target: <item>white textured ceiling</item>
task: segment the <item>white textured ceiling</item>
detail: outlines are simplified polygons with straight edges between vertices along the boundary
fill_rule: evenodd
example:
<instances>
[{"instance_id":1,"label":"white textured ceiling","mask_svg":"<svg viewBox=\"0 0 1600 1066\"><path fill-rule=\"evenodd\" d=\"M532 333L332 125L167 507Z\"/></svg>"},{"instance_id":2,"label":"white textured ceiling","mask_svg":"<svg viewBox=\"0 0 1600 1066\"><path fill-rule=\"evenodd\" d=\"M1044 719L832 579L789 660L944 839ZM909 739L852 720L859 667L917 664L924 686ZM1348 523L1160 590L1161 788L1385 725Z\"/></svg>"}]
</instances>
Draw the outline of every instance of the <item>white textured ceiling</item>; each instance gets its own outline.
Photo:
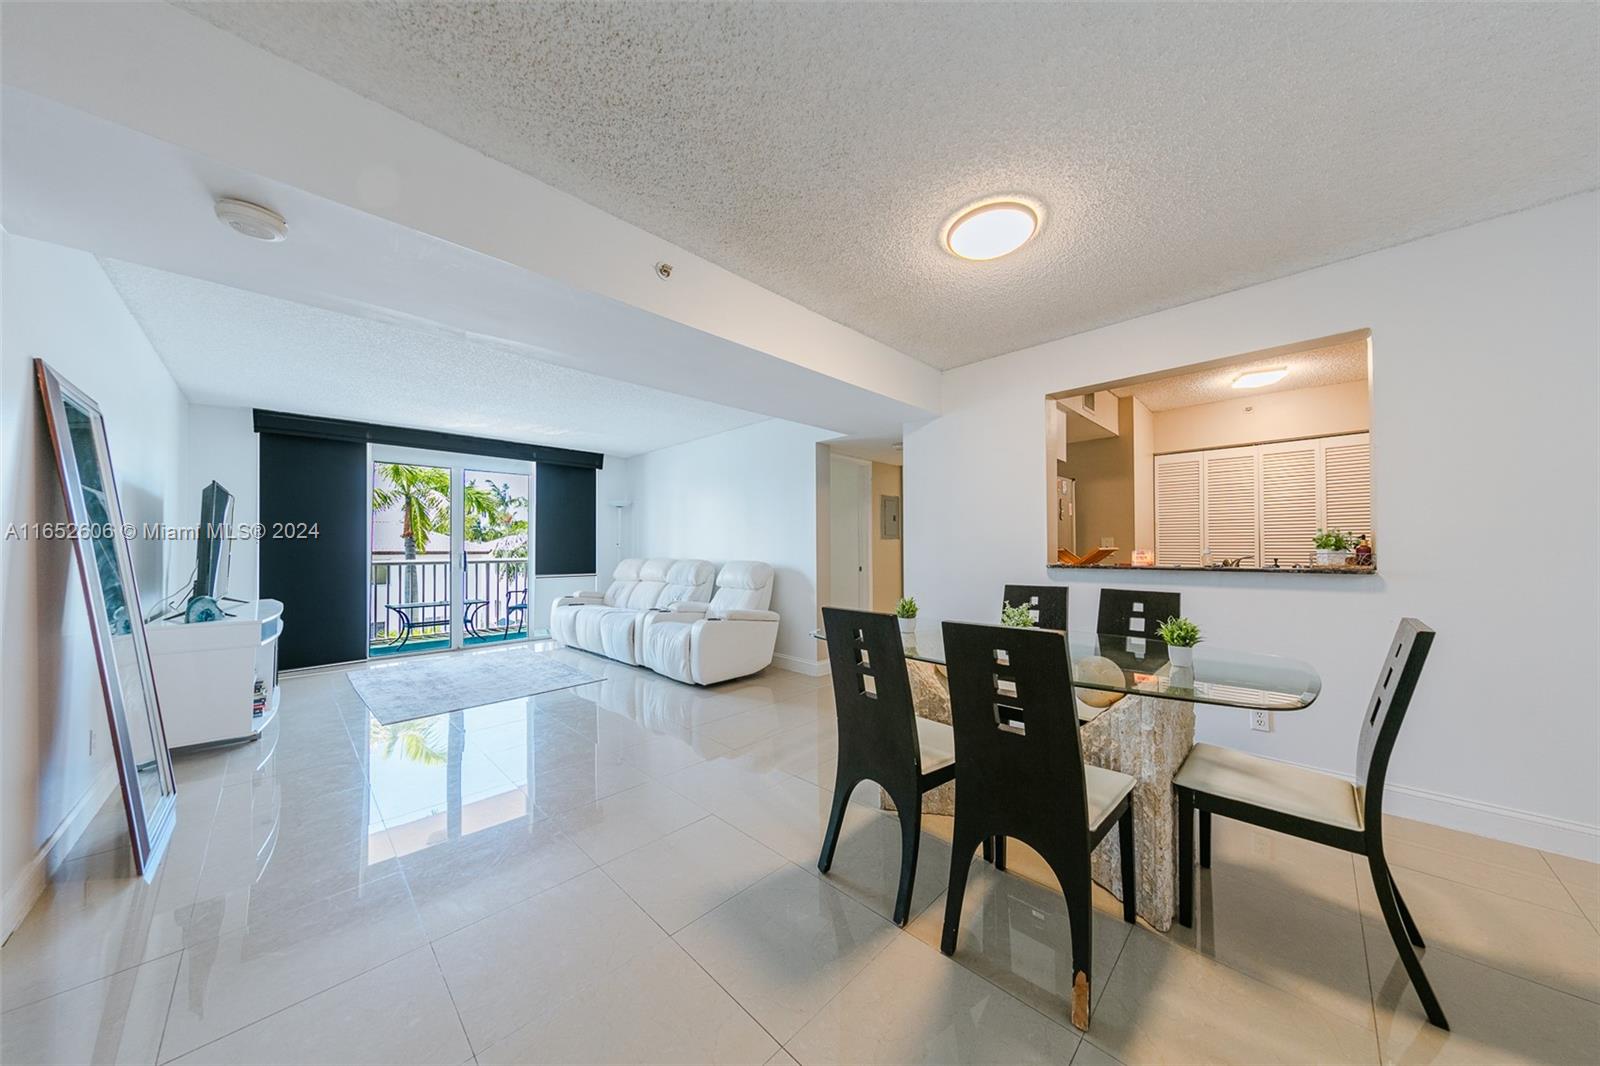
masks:
<instances>
[{"instance_id":1,"label":"white textured ceiling","mask_svg":"<svg viewBox=\"0 0 1600 1066\"><path fill-rule=\"evenodd\" d=\"M1178 373L1111 390L1116 396L1136 396L1150 411L1160 411L1270 393L1366 380L1368 373L1368 340L1362 338L1291 354L1245 359L1186 373ZM1235 390L1231 384L1239 375L1250 370L1285 367L1289 372L1282 380L1271 385L1245 390Z\"/></svg>"},{"instance_id":2,"label":"white textured ceiling","mask_svg":"<svg viewBox=\"0 0 1600 1066\"><path fill-rule=\"evenodd\" d=\"M982 4L364 3L185 3L196 15L939 368L951 367L1532 205L1599 185L1597 45L1600 11L1594 4ZM937 247L941 223L970 200L997 193L1029 193L1045 206L1042 234L1017 254L989 263L959 262Z\"/></svg>"},{"instance_id":3,"label":"white textured ceiling","mask_svg":"<svg viewBox=\"0 0 1600 1066\"><path fill-rule=\"evenodd\" d=\"M417 328L326 310L130 263L102 260L106 273L184 392L193 402L252 407L462 433L629 456L763 420L760 415L540 361L513 347L469 341L440 330Z\"/></svg>"}]
</instances>

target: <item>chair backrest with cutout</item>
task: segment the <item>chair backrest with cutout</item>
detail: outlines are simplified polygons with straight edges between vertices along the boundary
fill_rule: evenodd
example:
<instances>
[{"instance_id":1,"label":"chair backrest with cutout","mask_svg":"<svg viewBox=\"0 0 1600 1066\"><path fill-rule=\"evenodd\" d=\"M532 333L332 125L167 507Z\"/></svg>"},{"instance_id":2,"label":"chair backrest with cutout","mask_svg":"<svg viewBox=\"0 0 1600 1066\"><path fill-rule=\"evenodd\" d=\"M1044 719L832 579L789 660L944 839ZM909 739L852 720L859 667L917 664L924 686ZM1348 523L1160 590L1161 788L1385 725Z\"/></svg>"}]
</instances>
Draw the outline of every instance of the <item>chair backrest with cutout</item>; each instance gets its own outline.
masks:
<instances>
[{"instance_id":1,"label":"chair backrest with cutout","mask_svg":"<svg viewBox=\"0 0 1600 1066\"><path fill-rule=\"evenodd\" d=\"M920 774L920 752L904 649L894 615L826 607L822 608L838 722L840 759L858 767L880 766L901 780L885 781L874 775L881 785L895 785L905 780L901 774Z\"/></svg>"},{"instance_id":2,"label":"chair backrest with cutout","mask_svg":"<svg viewBox=\"0 0 1600 1066\"><path fill-rule=\"evenodd\" d=\"M1014 606L1028 605L1034 616L1036 625L1045 629L1066 630L1068 622L1068 588L1064 586L1035 586L1006 584L1004 592L1004 604Z\"/></svg>"},{"instance_id":3,"label":"chair backrest with cutout","mask_svg":"<svg viewBox=\"0 0 1600 1066\"><path fill-rule=\"evenodd\" d=\"M1402 618L1389 646L1372 695L1364 711L1358 749L1357 780L1362 792L1363 813L1366 826L1373 830L1381 828L1382 796L1389 760L1435 635L1435 631L1416 618Z\"/></svg>"},{"instance_id":4,"label":"chair backrest with cutout","mask_svg":"<svg viewBox=\"0 0 1600 1066\"><path fill-rule=\"evenodd\" d=\"M1035 847L1054 864L1065 856L1081 855L1082 868L1065 872L1086 877L1088 819L1085 780L1067 640L1061 631L947 622L943 626L950 689L956 760L959 768L958 823L970 817L984 835L1012 835Z\"/></svg>"},{"instance_id":5,"label":"chair backrest with cutout","mask_svg":"<svg viewBox=\"0 0 1600 1066\"><path fill-rule=\"evenodd\" d=\"M1176 592L1111 589L1100 590L1096 631L1099 635L1126 636L1156 641L1155 628L1169 618L1181 615L1181 594Z\"/></svg>"}]
</instances>

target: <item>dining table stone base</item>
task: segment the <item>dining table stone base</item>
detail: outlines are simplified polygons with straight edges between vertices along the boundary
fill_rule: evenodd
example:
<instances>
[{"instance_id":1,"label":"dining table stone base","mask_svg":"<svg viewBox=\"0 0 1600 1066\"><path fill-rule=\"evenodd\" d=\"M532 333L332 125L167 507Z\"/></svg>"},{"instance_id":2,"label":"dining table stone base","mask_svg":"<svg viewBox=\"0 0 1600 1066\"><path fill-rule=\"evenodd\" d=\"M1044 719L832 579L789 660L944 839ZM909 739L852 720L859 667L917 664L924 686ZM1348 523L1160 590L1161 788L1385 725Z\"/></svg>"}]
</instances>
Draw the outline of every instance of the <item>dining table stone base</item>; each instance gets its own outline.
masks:
<instances>
[{"instance_id":1,"label":"dining table stone base","mask_svg":"<svg viewBox=\"0 0 1600 1066\"><path fill-rule=\"evenodd\" d=\"M1172 780L1194 744L1195 718L1193 703L1130 694L1079 729L1084 758L1089 764L1123 772L1135 778L1133 793L1136 892L1136 911L1154 928L1163 932L1171 928L1177 909L1178 851L1178 821ZM1091 855L1091 876L1120 900L1123 896L1119 841L1115 831L1107 835Z\"/></svg>"},{"instance_id":2,"label":"dining table stone base","mask_svg":"<svg viewBox=\"0 0 1600 1066\"><path fill-rule=\"evenodd\" d=\"M1089 764L1126 773L1137 780L1133 792L1137 913L1158 931L1169 930L1177 911L1177 811L1171 782L1194 743L1195 717L1193 703L1130 693L1079 726L1084 759ZM923 662L907 662L915 710L919 716L948 724L951 720L947 677L943 667ZM1117 833L1109 833L1091 855L1091 877L1120 900L1123 894ZM954 815L958 778L923 795L922 809L925 814ZM882 809L895 809L887 794L881 793Z\"/></svg>"}]
</instances>

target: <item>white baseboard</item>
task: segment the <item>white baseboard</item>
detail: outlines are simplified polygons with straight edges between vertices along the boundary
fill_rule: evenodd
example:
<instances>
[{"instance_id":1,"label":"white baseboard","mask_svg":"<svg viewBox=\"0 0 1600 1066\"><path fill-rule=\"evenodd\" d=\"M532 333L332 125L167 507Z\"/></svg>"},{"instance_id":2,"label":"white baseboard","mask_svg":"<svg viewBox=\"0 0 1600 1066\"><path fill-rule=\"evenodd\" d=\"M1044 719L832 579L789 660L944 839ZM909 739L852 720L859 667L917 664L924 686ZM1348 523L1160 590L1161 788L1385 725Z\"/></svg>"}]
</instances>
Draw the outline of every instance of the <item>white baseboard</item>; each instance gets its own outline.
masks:
<instances>
[{"instance_id":1,"label":"white baseboard","mask_svg":"<svg viewBox=\"0 0 1600 1066\"><path fill-rule=\"evenodd\" d=\"M814 677L827 676L830 672L829 663L825 660L815 660L809 661L802 658L777 652L774 656L774 665L782 669Z\"/></svg>"},{"instance_id":2,"label":"white baseboard","mask_svg":"<svg viewBox=\"0 0 1600 1066\"><path fill-rule=\"evenodd\" d=\"M75 846L106 800L119 786L115 764L108 766L79 800L55 831L18 875L0 898L0 943L7 939L23 921L48 884L49 878Z\"/></svg>"},{"instance_id":3,"label":"white baseboard","mask_svg":"<svg viewBox=\"0 0 1600 1066\"><path fill-rule=\"evenodd\" d=\"M1410 786L1391 785L1386 789L1385 812L1508 842L1553 852L1592 862L1600 862L1600 827Z\"/></svg>"},{"instance_id":4,"label":"white baseboard","mask_svg":"<svg viewBox=\"0 0 1600 1066\"><path fill-rule=\"evenodd\" d=\"M1386 787L1384 802L1385 813L1520 845L1561 854L1591 862L1600 862L1600 827L1411 786L1390 783ZM1322 773L1333 772L1324 768L1290 760L1272 759L1279 762Z\"/></svg>"}]
</instances>

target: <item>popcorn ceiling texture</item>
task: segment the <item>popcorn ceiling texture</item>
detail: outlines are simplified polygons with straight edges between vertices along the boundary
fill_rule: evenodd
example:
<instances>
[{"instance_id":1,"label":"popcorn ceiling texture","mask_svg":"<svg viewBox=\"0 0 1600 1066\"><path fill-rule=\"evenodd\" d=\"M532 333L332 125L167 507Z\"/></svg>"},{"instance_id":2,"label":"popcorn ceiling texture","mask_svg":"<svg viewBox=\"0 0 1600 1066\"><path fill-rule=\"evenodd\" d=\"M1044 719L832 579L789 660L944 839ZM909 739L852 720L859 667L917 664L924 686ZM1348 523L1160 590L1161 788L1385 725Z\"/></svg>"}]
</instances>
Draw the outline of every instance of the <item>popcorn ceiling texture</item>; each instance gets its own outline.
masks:
<instances>
[{"instance_id":1,"label":"popcorn ceiling texture","mask_svg":"<svg viewBox=\"0 0 1600 1066\"><path fill-rule=\"evenodd\" d=\"M468 341L452 334L348 315L124 262L103 259L102 264L119 294L188 398L197 403L257 407L470 434L630 456L761 421L763 416L538 360L515 348Z\"/></svg>"},{"instance_id":2,"label":"popcorn ceiling texture","mask_svg":"<svg viewBox=\"0 0 1600 1066\"><path fill-rule=\"evenodd\" d=\"M1153 412L1227 400L1366 379L1368 370L1367 341L1363 339L1276 357L1241 361L1230 365L1159 377L1153 380L1112 390L1118 396L1134 396ZM1242 391L1232 388L1232 381L1246 370L1285 367L1291 372L1278 383Z\"/></svg>"},{"instance_id":3,"label":"popcorn ceiling texture","mask_svg":"<svg viewBox=\"0 0 1600 1066\"><path fill-rule=\"evenodd\" d=\"M1587 190L1600 183L1596 4L1180 5L499 3L339 3L184 3L196 15L929 364L948 368ZM972 199L1011 192L1034 195L1046 206L1043 232L1019 253L984 265L957 261L938 247L941 224Z\"/></svg>"}]
</instances>

